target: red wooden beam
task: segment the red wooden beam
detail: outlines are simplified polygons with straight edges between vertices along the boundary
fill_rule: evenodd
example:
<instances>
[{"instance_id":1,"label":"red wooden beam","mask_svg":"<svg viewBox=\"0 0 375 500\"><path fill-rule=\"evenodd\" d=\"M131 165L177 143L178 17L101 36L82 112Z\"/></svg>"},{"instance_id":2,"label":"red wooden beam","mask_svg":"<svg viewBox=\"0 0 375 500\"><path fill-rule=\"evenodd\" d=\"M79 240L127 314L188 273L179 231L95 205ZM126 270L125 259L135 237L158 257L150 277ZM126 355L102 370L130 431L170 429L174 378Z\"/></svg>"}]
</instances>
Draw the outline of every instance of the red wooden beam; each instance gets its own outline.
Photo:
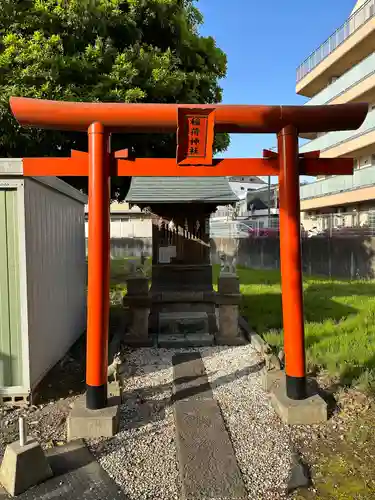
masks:
<instances>
[{"instance_id":1,"label":"red wooden beam","mask_svg":"<svg viewBox=\"0 0 375 500\"><path fill-rule=\"evenodd\" d=\"M273 176L278 175L278 163L274 160L268 160L260 158L246 159L213 159L213 166L186 166L177 164L175 158L161 159L154 159L138 158L134 161L128 160L118 160L116 169L119 176L145 176L188 177L192 176L197 177L217 177L234 176L257 175L269 175Z\"/></svg>"},{"instance_id":2,"label":"red wooden beam","mask_svg":"<svg viewBox=\"0 0 375 500\"><path fill-rule=\"evenodd\" d=\"M263 149L263 158L278 158L278 153L271 150L265 149Z\"/></svg>"},{"instance_id":3,"label":"red wooden beam","mask_svg":"<svg viewBox=\"0 0 375 500\"><path fill-rule=\"evenodd\" d=\"M128 149L124 149L113 152L113 155L115 159L127 159L130 157Z\"/></svg>"},{"instance_id":4,"label":"red wooden beam","mask_svg":"<svg viewBox=\"0 0 375 500\"><path fill-rule=\"evenodd\" d=\"M118 159L112 160L111 175L126 176L179 176L184 177L193 176L197 177L208 176L233 176L256 175L278 175L278 170L277 161L267 160L261 158L249 159L219 159L213 160L213 166L181 166L176 163L176 159L172 158L160 159L138 158L133 160L129 159ZM23 159L23 171L25 176L88 176L88 153L76 156L75 153L72 158L27 158Z\"/></svg>"},{"instance_id":5,"label":"red wooden beam","mask_svg":"<svg viewBox=\"0 0 375 500\"><path fill-rule=\"evenodd\" d=\"M307 175L311 176L320 175L352 175L354 167L354 159L350 158L320 158L318 159L306 157L299 160L299 175Z\"/></svg>"},{"instance_id":6,"label":"red wooden beam","mask_svg":"<svg viewBox=\"0 0 375 500\"><path fill-rule=\"evenodd\" d=\"M300 153L299 156L301 158L313 158L317 159L320 158L320 150L314 150L316 151L312 151L304 153Z\"/></svg>"},{"instance_id":7,"label":"red wooden beam","mask_svg":"<svg viewBox=\"0 0 375 500\"><path fill-rule=\"evenodd\" d=\"M64 176L88 176L88 154L85 155L80 152L74 152L72 158L23 158L23 176L57 176L59 177Z\"/></svg>"},{"instance_id":8,"label":"red wooden beam","mask_svg":"<svg viewBox=\"0 0 375 500\"><path fill-rule=\"evenodd\" d=\"M88 152L85 152L77 150L71 150L71 156L72 158L76 158L85 159L85 157L88 161Z\"/></svg>"},{"instance_id":9,"label":"red wooden beam","mask_svg":"<svg viewBox=\"0 0 375 500\"><path fill-rule=\"evenodd\" d=\"M63 130L87 131L91 123L99 121L111 132L149 132L159 133L168 132L175 133L177 128L178 108L192 108L192 105L181 104L127 103L102 103L55 101L17 97L10 97L11 111L20 125ZM360 127L366 117L368 110L368 103L347 103L341 104L314 106L225 105L221 104L194 105L194 108L215 108L215 132L242 133L277 133L285 126L293 124L300 132L325 132L339 130L354 130Z\"/></svg>"},{"instance_id":10,"label":"red wooden beam","mask_svg":"<svg viewBox=\"0 0 375 500\"><path fill-rule=\"evenodd\" d=\"M174 158L160 159L138 158L133 160L129 159L116 159L112 161L111 175L126 176L176 176L187 177L192 176L196 177L241 176L252 175L277 176L279 172L278 158L228 159L213 159L213 166L179 166ZM23 172L25 176L88 176L88 154L74 151L71 158L23 158ZM313 158L304 158L299 160L299 175L352 175L354 166L354 160L350 158L317 159Z\"/></svg>"}]
</instances>

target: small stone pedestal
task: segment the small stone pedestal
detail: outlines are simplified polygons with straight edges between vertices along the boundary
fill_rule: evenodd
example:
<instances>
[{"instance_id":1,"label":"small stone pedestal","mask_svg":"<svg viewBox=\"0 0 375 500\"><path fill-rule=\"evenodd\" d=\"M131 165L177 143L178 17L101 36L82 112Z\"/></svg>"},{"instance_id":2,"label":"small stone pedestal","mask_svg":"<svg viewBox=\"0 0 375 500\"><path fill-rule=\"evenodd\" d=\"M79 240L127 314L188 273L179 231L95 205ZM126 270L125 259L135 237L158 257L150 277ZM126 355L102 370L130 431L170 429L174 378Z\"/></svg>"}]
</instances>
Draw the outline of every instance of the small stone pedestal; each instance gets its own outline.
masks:
<instances>
[{"instance_id":1,"label":"small stone pedestal","mask_svg":"<svg viewBox=\"0 0 375 500\"><path fill-rule=\"evenodd\" d=\"M50 478L53 474L49 464L39 443L34 440L29 438L28 442L22 447L19 442L10 443L6 448L3 460L0 469L0 482L11 496L15 496L20 494L32 487Z\"/></svg>"},{"instance_id":2,"label":"small stone pedestal","mask_svg":"<svg viewBox=\"0 0 375 500\"><path fill-rule=\"evenodd\" d=\"M218 314L218 319L219 329L216 338L216 343L220 345L227 345L232 346L239 345L243 345L247 343L240 333L239 322L239 307L241 296L239 286L239 279L236 274L230 273L223 273L219 276L218 287L217 304L219 309Z\"/></svg>"},{"instance_id":3,"label":"small stone pedestal","mask_svg":"<svg viewBox=\"0 0 375 500\"><path fill-rule=\"evenodd\" d=\"M128 277L127 282L127 296L135 297L140 296L144 297L148 296L149 288L148 278L141 274L133 274Z\"/></svg>"},{"instance_id":4,"label":"small stone pedestal","mask_svg":"<svg viewBox=\"0 0 375 500\"><path fill-rule=\"evenodd\" d=\"M151 299L149 293L149 285L147 276L135 275L128 278L127 283L127 294L123 300L123 305L129 307L130 313L130 318L129 329L125 334L124 340L127 345L135 347L143 347L152 346L153 342L149 335L149 319L151 304Z\"/></svg>"},{"instance_id":5,"label":"small stone pedestal","mask_svg":"<svg viewBox=\"0 0 375 500\"><path fill-rule=\"evenodd\" d=\"M219 294L227 295L228 294L240 294L240 285L238 276L236 274L227 272L221 272L218 281L218 290Z\"/></svg>"}]
</instances>

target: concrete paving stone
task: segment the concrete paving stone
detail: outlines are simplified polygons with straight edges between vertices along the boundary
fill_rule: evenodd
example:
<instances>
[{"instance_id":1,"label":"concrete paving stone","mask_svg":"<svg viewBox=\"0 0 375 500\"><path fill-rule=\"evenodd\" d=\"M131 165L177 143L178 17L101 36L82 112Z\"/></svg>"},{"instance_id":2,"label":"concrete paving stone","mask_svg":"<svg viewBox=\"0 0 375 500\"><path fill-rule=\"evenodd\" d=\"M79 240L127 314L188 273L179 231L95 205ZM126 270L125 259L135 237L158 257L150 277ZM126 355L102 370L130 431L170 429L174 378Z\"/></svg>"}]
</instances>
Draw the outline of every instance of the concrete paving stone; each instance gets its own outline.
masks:
<instances>
[{"instance_id":1,"label":"concrete paving stone","mask_svg":"<svg viewBox=\"0 0 375 500\"><path fill-rule=\"evenodd\" d=\"M81 500L130 500L101 467L84 444L83 440L75 440L63 446L51 449L46 454L49 463L54 475L51 479L17 496L19 500L70 500L80 499ZM8 500L13 498L4 491L0 489L0 500Z\"/></svg>"},{"instance_id":2,"label":"concrete paving stone","mask_svg":"<svg viewBox=\"0 0 375 500\"><path fill-rule=\"evenodd\" d=\"M241 473L237 463L233 447L223 419L219 405L213 398L203 361L198 352L175 354L172 359L174 378L174 392L175 396L174 409L177 448L183 500L195 500L212 498L232 500L246 499L247 495Z\"/></svg>"},{"instance_id":3,"label":"concrete paving stone","mask_svg":"<svg viewBox=\"0 0 375 500\"><path fill-rule=\"evenodd\" d=\"M191 398L213 398L211 387L209 383L204 365L201 356L199 352L192 352L188 353L183 353L175 354L172 358L173 372L172 401L184 400Z\"/></svg>"},{"instance_id":4,"label":"concrete paving stone","mask_svg":"<svg viewBox=\"0 0 375 500\"><path fill-rule=\"evenodd\" d=\"M239 499L244 500L248 498L232 445L224 423L218 403L213 399L190 399L174 402L174 409L178 458L182 485L182 500L217 499L221 498L229 500Z\"/></svg>"}]
</instances>

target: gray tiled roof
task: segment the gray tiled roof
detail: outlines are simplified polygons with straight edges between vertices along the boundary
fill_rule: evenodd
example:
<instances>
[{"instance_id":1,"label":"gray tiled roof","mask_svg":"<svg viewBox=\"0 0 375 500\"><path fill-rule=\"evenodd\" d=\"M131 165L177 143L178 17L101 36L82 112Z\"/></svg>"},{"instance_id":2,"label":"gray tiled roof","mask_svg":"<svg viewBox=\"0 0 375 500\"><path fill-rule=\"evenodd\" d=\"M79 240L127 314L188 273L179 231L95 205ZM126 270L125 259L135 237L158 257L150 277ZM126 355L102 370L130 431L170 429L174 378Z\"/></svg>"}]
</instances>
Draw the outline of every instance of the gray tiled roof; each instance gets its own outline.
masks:
<instances>
[{"instance_id":1,"label":"gray tiled roof","mask_svg":"<svg viewBox=\"0 0 375 500\"><path fill-rule=\"evenodd\" d=\"M227 204L236 202L239 200L230 187L228 180L224 177L133 177L126 201L130 203L185 203L197 201L203 203Z\"/></svg>"}]
</instances>

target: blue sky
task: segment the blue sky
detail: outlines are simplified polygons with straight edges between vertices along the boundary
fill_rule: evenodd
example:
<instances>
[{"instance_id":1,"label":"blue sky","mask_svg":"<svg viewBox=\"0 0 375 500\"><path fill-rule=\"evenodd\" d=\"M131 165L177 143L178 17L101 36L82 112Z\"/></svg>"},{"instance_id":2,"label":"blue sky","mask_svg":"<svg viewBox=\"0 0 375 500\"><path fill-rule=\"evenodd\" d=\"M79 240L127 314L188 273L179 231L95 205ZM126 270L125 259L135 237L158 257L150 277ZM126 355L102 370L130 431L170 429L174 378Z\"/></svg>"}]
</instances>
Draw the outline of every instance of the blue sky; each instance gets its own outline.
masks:
<instances>
[{"instance_id":1,"label":"blue sky","mask_svg":"<svg viewBox=\"0 0 375 500\"><path fill-rule=\"evenodd\" d=\"M228 60L227 77L220 83L224 90L223 102L227 104L303 104L307 99L295 94L296 74L296 67L347 19L356 2L355 0L266 0L262 1L246 0L198 0L197 5L204 16L204 24L201 29L202 35L214 37L218 46L227 54ZM231 138L231 144L227 152L219 156L232 157L260 157L263 149L275 146L276 138L272 135L253 135L233 134Z\"/></svg>"}]
</instances>

